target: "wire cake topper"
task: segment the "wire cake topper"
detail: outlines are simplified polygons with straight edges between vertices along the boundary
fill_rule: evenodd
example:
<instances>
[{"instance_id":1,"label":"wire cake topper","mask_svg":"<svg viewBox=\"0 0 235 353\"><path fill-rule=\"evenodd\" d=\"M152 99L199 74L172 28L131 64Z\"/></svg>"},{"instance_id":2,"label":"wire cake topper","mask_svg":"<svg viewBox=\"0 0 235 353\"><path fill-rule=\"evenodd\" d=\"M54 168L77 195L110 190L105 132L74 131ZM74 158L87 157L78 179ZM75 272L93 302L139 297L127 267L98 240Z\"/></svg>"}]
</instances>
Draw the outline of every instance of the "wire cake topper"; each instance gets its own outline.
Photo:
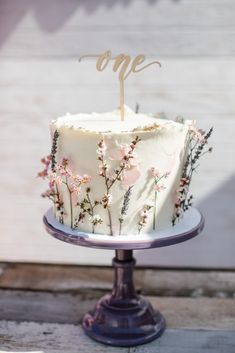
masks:
<instances>
[{"instance_id":1,"label":"wire cake topper","mask_svg":"<svg viewBox=\"0 0 235 353\"><path fill-rule=\"evenodd\" d=\"M124 121L124 82L131 73L136 73L140 72L144 70L150 66L156 64L161 67L161 63L158 61L153 61L141 67L139 65L143 64L146 58L144 54L140 54L136 56L133 60L130 55L120 54L112 58L112 54L110 50L108 50L101 54L90 54L84 55L79 58L79 63L83 59L89 57L93 57L97 58L96 65L96 69L101 72L106 68L110 60L114 60L113 71L116 72L119 70L118 76L120 84L120 104L121 120Z\"/></svg>"}]
</instances>

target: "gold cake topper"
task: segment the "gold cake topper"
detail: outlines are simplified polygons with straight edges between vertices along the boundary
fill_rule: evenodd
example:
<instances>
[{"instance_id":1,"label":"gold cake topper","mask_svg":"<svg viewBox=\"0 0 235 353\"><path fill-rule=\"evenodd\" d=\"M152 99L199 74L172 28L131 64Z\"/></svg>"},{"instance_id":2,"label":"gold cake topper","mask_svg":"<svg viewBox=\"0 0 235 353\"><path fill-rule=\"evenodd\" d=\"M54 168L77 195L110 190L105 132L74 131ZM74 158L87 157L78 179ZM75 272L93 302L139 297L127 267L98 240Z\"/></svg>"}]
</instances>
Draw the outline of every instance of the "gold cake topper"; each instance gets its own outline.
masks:
<instances>
[{"instance_id":1,"label":"gold cake topper","mask_svg":"<svg viewBox=\"0 0 235 353\"><path fill-rule=\"evenodd\" d=\"M97 55L93 54L84 55L79 58L79 63L84 58L90 57L94 57L98 58L96 62L96 69L99 71L103 71L107 66L110 60L114 60L113 69L114 72L117 72L119 68L119 73L118 77L120 82L120 104L121 120L124 121L124 80L132 73L137 73L142 71L155 63L161 67L161 63L158 61L153 61L141 67L138 67L144 62L146 58L144 54L139 54L132 60L131 56L123 54L120 54L113 58L110 49L105 52Z\"/></svg>"}]
</instances>

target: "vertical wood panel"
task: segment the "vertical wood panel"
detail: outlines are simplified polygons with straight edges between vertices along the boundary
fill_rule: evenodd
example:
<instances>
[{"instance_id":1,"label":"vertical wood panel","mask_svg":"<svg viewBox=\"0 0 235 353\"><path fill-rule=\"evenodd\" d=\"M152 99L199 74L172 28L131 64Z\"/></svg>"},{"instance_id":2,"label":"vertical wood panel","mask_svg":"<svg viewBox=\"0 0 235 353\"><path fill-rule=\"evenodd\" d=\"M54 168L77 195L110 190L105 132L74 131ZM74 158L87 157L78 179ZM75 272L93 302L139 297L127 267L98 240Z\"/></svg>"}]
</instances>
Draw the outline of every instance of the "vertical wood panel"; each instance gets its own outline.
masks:
<instances>
[{"instance_id":1,"label":"vertical wood panel","mask_svg":"<svg viewBox=\"0 0 235 353\"><path fill-rule=\"evenodd\" d=\"M171 118L180 115L198 120L200 126L207 128L214 124L215 132L212 140L216 151L202 162L201 171L196 177L193 187L198 204L206 215L207 225L202 237L168 249L136 253L139 263L155 265L235 267L234 251L235 241L234 232L235 164L232 159L235 148L235 99L235 2L231 0L168 0L148 1L136 0L124 1L102 0L98 2L91 0L49 1L11 1L1 0L0 7L0 154L1 161L0 184L1 199L0 208L0 218L2 229L0 241L0 260L40 261L47 262L108 264L113 254L107 251L76 248L51 239L43 230L41 218L48 205L39 195L45 187L35 176L40 167L39 158L48 153L50 146L48 124L51 119L68 111L73 113L83 111L105 111L114 109L118 103L118 86L110 69L96 74L92 60L78 65L77 58L82 53L104 50L109 47L116 52L122 51L135 54L144 51L148 57L161 59L163 66L161 70L150 70L136 76L130 77L126 83L126 101L132 108L139 101L142 111L164 112Z\"/></svg>"}]
</instances>

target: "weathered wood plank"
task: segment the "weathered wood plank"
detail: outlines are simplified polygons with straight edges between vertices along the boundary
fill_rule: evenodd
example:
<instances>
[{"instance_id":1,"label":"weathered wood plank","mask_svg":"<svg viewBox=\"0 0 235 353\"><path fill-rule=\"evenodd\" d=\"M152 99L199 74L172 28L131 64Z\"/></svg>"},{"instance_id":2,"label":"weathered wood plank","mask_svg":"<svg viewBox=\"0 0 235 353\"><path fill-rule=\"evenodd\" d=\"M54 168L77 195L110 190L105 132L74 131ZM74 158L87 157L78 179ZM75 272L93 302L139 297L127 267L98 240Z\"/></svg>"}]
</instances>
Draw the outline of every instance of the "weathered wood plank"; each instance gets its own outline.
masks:
<instances>
[{"instance_id":1,"label":"weathered wood plank","mask_svg":"<svg viewBox=\"0 0 235 353\"><path fill-rule=\"evenodd\" d=\"M37 353L90 353L90 352L99 353L123 352L128 353L128 348L116 348L102 345L89 339L83 332L81 327L77 325L67 325L51 324L23 323L19 323L0 321L0 327L1 331L0 338L1 349L9 351L16 350L18 353L24 350L28 352L36 353L35 351L41 351Z\"/></svg>"},{"instance_id":2,"label":"weathered wood plank","mask_svg":"<svg viewBox=\"0 0 235 353\"><path fill-rule=\"evenodd\" d=\"M110 89L115 79L112 69L112 61L102 73L96 72L94 59L84 59L80 64L77 60L77 56L68 60L59 60L48 58L48 60L12 59L1 59L1 68L0 85L6 88L29 87L47 87L53 89L57 87L61 89L64 87L69 88L88 87L93 90L106 88ZM196 58L174 58L171 59L163 58L161 68L157 67L153 67L136 75L131 74L126 83L128 90L133 90L136 86L145 90L148 86L152 89L163 86L168 90L173 91L179 88L186 91L189 89L216 92L234 88L235 71L234 66L234 62L232 58L219 58L217 57L212 60L209 58L202 58L200 61ZM156 54L146 59L147 60L156 59ZM55 110L61 113L59 107ZM118 90L118 83L116 85Z\"/></svg>"},{"instance_id":3,"label":"weathered wood plank","mask_svg":"<svg viewBox=\"0 0 235 353\"><path fill-rule=\"evenodd\" d=\"M80 326L43 323L45 324L32 323L20 323L1 321L0 324L1 333L0 338L2 353L15 351L29 351L44 353L58 353L62 352L71 353L85 353L92 352L96 353L101 352L103 353L108 352L113 353L117 352L136 353L169 353L194 353L198 352L203 353L234 353L235 343L235 336L233 331L212 331L168 329L160 338L148 344L139 347L125 348L113 347L102 345L86 337Z\"/></svg>"},{"instance_id":4,"label":"weathered wood plank","mask_svg":"<svg viewBox=\"0 0 235 353\"><path fill-rule=\"evenodd\" d=\"M6 1L8 0L1 0L1 6L0 13L2 17L2 24L5 28L10 30L9 18L22 29L34 29L36 23L38 28L48 33L56 31L62 27L66 29L72 28L76 28L83 31L88 28L92 30L98 30L104 28L114 30L121 27L125 30L132 28L141 27L145 29L162 27L185 26L201 28L205 27L230 26L234 26L234 16L235 6L233 0L182 0L176 4L170 0L162 1L155 1L133 0L127 3L123 0L118 3L103 0L97 3L92 0L87 0L79 3L75 0L65 1L61 1L59 6L57 0L51 0L46 9L42 6L26 0L21 0L20 4L17 0Z\"/></svg>"},{"instance_id":5,"label":"weathered wood plank","mask_svg":"<svg viewBox=\"0 0 235 353\"><path fill-rule=\"evenodd\" d=\"M55 86L34 86L34 88L29 86L15 87L0 87L1 101L1 114L31 114L31 120L39 114L43 116L43 113L49 115L52 120L68 112L72 113L97 111L102 112L115 110L118 105L119 94L117 80L109 79L114 83L112 87L102 86L102 81L100 88L88 86ZM146 113L151 112L159 112L164 111L168 117L173 119L178 115L183 115L186 119L194 118L200 121L206 121L213 116L217 117L232 116L234 113L234 87L211 89L202 88L203 84L197 88L192 88L192 86L169 88L164 84L159 85L157 76L155 87L150 87L146 85L139 86L137 84L131 87L127 86L126 103L133 109L138 101L141 107L141 111ZM92 97L90 106L85 98Z\"/></svg>"},{"instance_id":6,"label":"weathered wood plank","mask_svg":"<svg viewBox=\"0 0 235 353\"><path fill-rule=\"evenodd\" d=\"M51 119L68 111L72 112L91 111L106 111L115 108L118 104L118 81L114 78L111 68L101 74L96 72L94 63L85 61L79 65L75 59L63 61L56 60L41 62L31 60L27 62L17 60L3 61L0 70L1 113L31 114L31 119L35 119L37 115L46 116ZM126 103L134 107L137 100L140 104L141 110L147 112L163 111L172 118L179 114L184 115L188 118L196 118L202 120L207 120L207 116L215 117L234 114L234 92L235 68L232 60L185 60L162 60L162 70L149 69L137 76L130 77L126 84ZM93 97L89 102L85 98L89 96Z\"/></svg>"},{"instance_id":7,"label":"weathered wood plank","mask_svg":"<svg viewBox=\"0 0 235 353\"><path fill-rule=\"evenodd\" d=\"M12 264L2 263L0 266L0 288L4 289L33 290L56 292L70 292L82 293L86 290L91 290L110 291L112 287L114 274L112 268L108 268L100 267L97 271L97 267L87 267L52 265L26 264ZM181 296L193 297L197 296L222 297L233 297L235 294L235 271L203 271L195 270L191 271L187 270L147 269L136 268L134 274L137 290L149 295L172 296Z\"/></svg>"},{"instance_id":8,"label":"weathered wood plank","mask_svg":"<svg viewBox=\"0 0 235 353\"><path fill-rule=\"evenodd\" d=\"M129 353L195 353L195 352L199 353L226 353L233 353L235 348L235 341L234 332L222 331L181 330L167 330L163 336L156 341L149 344L145 346L134 347L130 349Z\"/></svg>"},{"instance_id":9,"label":"weathered wood plank","mask_svg":"<svg viewBox=\"0 0 235 353\"><path fill-rule=\"evenodd\" d=\"M108 292L103 290L94 289L81 291L78 293L58 293L27 291L0 290L0 320L27 321L46 322L59 323L76 323L80 322L84 314L95 306L96 301L103 295ZM166 319L169 328L198 328L235 330L235 312L234 299L204 298L159 297L148 297L154 308L158 308L162 312Z\"/></svg>"}]
</instances>

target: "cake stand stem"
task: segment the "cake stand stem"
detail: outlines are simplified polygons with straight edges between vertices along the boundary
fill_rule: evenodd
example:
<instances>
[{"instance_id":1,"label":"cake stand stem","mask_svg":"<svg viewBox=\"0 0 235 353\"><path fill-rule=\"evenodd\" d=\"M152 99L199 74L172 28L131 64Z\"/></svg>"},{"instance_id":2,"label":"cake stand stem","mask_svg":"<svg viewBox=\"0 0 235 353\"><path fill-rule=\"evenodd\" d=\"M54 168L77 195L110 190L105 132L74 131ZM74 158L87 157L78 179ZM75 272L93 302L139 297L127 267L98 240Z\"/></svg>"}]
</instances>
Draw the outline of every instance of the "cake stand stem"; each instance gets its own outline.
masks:
<instances>
[{"instance_id":1,"label":"cake stand stem","mask_svg":"<svg viewBox=\"0 0 235 353\"><path fill-rule=\"evenodd\" d=\"M132 250L116 250L113 261L114 271L114 283L112 293L101 298L96 305L95 309L84 316L82 325L86 334L96 340L106 344L117 346L133 346L149 342L161 335L165 327L165 321L160 312L154 310L148 300L136 293L133 281L133 270L135 263Z\"/></svg>"},{"instance_id":2,"label":"cake stand stem","mask_svg":"<svg viewBox=\"0 0 235 353\"><path fill-rule=\"evenodd\" d=\"M115 270L114 279L114 284L112 294L110 300L112 302L117 300L121 300L138 299L134 285L133 280L133 268L135 264L135 260L133 257L133 250L115 250L115 257L113 260L113 265Z\"/></svg>"}]
</instances>

